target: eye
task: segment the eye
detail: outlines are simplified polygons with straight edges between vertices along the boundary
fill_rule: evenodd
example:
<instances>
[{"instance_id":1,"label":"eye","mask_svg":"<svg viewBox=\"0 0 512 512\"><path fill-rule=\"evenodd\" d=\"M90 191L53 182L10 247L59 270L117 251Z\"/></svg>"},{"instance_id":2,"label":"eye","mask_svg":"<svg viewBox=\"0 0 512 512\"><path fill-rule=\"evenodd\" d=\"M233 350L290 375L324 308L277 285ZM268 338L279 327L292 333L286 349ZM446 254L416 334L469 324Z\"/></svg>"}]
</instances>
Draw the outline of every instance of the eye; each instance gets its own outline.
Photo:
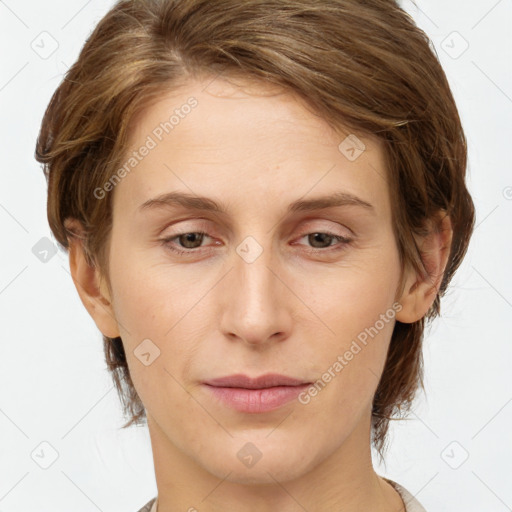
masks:
<instances>
[{"instance_id":1,"label":"eye","mask_svg":"<svg viewBox=\"0 0 512 512\"><path fill-rule=\"evenodd\" d=\"M205 231L198 231L196 232L184 232L175 234L172 236L161 239L161 242L170 250L179 255L192 255L196 253L196 249L200 249L205 237L211 238ZM352 239L329 232L313 232L303 234L299 239L307 238L307 241L313 246L308 252L317 253L322 253L341 250L351 243ZM333 246L332 242L339 242Z\"/></svg>"},{"instance_id":2,"label":"eye","mask_svg":"<svg viewBox=\"0 0 512 512\"><path fill-rule=\"evenodd\" d=\"M352 242L352 239L333 233L329 232L313 232L311 233L307 233L302 235L300 239L307 238L308 243L312 245L313 249L310 250L310 252L317 253L326 252L326 249L333 250L343 250L346 246ZM336 245L334 249L328 249L334 246L330 243L334 241L339 243Z\"/></svg>"},{"instance_id":3,"label":"eye","mask_svg":"<svg viewBox=\"0 0 512 512\"><path fill-rule=\"evenodd\" d=\"M183 254L185 255L195 253L194 249L199 248L205 236L206 237L210 238L207 233L201 231L196 232L184 232L176 234L172 236L161 239L161 242L172 251L178 254ZM172 242L177 239L180 244L177 248ZM180 249L182 246L185 250Z\"/></svg>"}]
</instances>

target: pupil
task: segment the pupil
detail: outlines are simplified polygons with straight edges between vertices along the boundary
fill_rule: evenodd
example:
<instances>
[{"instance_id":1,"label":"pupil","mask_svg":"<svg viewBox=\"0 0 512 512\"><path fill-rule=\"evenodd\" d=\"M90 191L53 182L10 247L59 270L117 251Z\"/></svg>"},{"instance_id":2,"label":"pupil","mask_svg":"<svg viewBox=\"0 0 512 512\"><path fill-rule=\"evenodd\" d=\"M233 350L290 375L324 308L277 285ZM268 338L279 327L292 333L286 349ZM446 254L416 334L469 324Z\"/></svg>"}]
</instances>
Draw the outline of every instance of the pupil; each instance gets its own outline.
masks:
<instances>
[{"instance_id":1,"label":"pupil","mask_svg":"<svg viewBox=\"0 0 512 512\"><path fill-rule=\"evenodd\" d=\"M333 236L322 233L315 233L309 236L309 240L313 247L317 247L316 242L317 244L317 237L320 237L320 244L322 245L321 239L323 238L327 238L328 241L327 246L329 246L329 243Z\"/></svg>"},{"instance_id":2,"label":"pupil","mask_svg":"<svg viewBox=\"0 0 512 512\"><path fill-rule=\"evenodd\" d=\"M185 247L190 248L194 248L200 245L201 241L201 235L197 233L188 233L184 235L182 235L181 240L180 240ZM196 245L194 245L194 239L197 235L199 241L198 245L196 239ZM192 245L191 247L189 244L190 242Z\"/></svg>"}]
</instances>

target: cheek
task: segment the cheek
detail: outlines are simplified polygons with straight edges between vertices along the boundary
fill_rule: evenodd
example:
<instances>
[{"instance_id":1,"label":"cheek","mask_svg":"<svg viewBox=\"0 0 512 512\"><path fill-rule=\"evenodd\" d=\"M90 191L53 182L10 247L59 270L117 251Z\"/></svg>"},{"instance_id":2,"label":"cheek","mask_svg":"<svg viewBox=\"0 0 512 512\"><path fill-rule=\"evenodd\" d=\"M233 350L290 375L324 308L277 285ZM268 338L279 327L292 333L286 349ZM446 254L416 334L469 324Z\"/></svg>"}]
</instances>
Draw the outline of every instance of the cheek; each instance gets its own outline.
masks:
<instances>
[{"instance_id":1,"label":"cheek","mask_svg":"<svg viewBox=\"0 0 512 512\"><path fill-rule=\"evenodd\" d=\"M376 321L391 308L388 316L394 317L393 305L400 272L398 255L390 239L384 241L362 254L360 259L353 258L353 260L335 267L320 269L313 273L306 273L293 277L293 288L300 297L306 298L305 302L316 315L319 322L323 323L322 330L327 338L335 340L336 347L355 337L366 328L373 326ZM390 335L389 329L383 331Z\"/></svg>"},{"instance_id":2,"label":"cheek","mask_svg":"<svg viewBox=\"0 0 512 512\"><path fill-rule=\"evenodd\" d=\"M131 377L141 399L148 409L155 403L176 403L188 400L189 396L182 386L187 386L187 379L198 353L201 342L211 336L211 326L208 319L212 318L211 311L212 305L208 291L213 288L218 277L195 271L189 265L186 270L178 265L162 264L161 259L155 263L153 255L156 251L145 251L129 250L120 240L111 256L111 278L114 295L114 312L119 324Z\"/></svg>"},{"instance_id":3,"label":"cheek","mask_svg":"<svg viewBox=\"0 0 512 512\"><path fill-rule=\"evenodd\" d=\"M394 325L394 310L390 309L388 315L391 319L386 322L379 319L379 315L387 310L376 305L364 321L356 321L347 314L345 323L340 319L335 328L339 335L334 343L322 344L321 351L317 351L309 358L311 367L318 378L300 398L300 413L303 425L312 430L316 429L316 425L321 424L325 439L329 439L333 449L352 432L362 416L371 412L371 406L384 366L387 352ZM345 334L349 332L355 335Z\"/></svg>"},{"instance_id":4,"label":"cheek","mask_svg":"<svg viewBox=\"0 0 512 512\"><path fill-rule=\"evenodd\" d=\"M121 331L127 339L148 338L154 337L159 339L172 328L174 318L181 318L186 312L186 306L183 302L184 294L190 288L180 278L180 273L177 267L154 266L149 258L150 252L128 250L119 243L116 251L112 251L111 262L111 273L112 287L114 291L114 307L116 319L121 323Z\"/></svg>"},{"instance_id":5,"label":"cheek","mask_svg":"<svg viewBox=\"0 0 512 512\"><path fill-rule=\"evenodd\" d=\"M334 409L350 411L355 414L370 401L377 387L384 365L395 322L396 313L400 309L400 305L394 302L395 290L399 276L399 264L398 255L392 252L379 251L380 255L346 272L340 272L335 280L326 280L321 294L304 286L303 293L308 297L314 297L315 312L329 330L321 326L322 331L326 333L310 357L315 373L321 377L312 396L304 398L314 401L316 396L324 395L318 402L330 403ZM317 413L323 414L320 408Z\"/></svg>"}]
</instances>

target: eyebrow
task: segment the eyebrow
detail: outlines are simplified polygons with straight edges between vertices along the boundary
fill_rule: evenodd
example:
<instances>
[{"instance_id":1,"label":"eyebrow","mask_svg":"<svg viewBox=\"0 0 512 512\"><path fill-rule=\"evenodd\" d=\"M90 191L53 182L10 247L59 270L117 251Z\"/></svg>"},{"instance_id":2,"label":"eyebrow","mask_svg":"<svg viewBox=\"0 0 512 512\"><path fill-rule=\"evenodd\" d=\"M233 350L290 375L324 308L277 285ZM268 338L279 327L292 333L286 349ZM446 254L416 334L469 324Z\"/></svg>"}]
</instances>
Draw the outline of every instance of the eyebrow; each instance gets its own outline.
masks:
<instances>
[{"instance_id":1,"label":"eyebrow","mask_svg":"<svg viewBox=\"0 0 512 512\"><path fill-rule=\"evenodd\" d=\"M141 211L179 206L198 211L205 211L223 215L227 213L226 208L221 204L210 198L182 192L169 192L157 196L146 201L140 205L139 210ZM366 201L352 194L345 192L337 192L329 195L310 199L300 199L292 203L288 206L287 213L318 210L349 205L362 207L372 214L376 214L374 206Z\"/></svg>"}]
</instances>

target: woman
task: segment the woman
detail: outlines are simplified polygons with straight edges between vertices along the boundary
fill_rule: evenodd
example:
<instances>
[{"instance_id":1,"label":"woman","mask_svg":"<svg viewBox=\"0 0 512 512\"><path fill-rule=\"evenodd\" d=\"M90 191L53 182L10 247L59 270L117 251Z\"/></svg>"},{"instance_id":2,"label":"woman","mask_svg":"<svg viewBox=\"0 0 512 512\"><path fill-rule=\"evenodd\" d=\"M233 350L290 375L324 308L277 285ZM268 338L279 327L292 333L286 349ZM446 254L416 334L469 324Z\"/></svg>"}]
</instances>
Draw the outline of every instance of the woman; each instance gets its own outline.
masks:
<instances>
[{"instance_id":1,"label":"woman","mask_svg":"<svg viewBox=\"0 0 512 512\"><path fill-rule=\"evenodd\" d=\"M158 492L140 511L238 511L357 510L418 512L425 509L404 487L375 473L371 458L371 443L383 457L390 418L408 409L422 380L421 347L425 322L440 314L440 300L466 252L474 222L474 206L465 184L466 140L446 77L423 32L393 0L250 0L144 0L118 2L97 26L54 95L43 120L36 153L48 179L48 220L56 238L69 252L71 272L79 295L103 335L106 358L131 425L148 419Z\"/></svg>"}]
</instances>

